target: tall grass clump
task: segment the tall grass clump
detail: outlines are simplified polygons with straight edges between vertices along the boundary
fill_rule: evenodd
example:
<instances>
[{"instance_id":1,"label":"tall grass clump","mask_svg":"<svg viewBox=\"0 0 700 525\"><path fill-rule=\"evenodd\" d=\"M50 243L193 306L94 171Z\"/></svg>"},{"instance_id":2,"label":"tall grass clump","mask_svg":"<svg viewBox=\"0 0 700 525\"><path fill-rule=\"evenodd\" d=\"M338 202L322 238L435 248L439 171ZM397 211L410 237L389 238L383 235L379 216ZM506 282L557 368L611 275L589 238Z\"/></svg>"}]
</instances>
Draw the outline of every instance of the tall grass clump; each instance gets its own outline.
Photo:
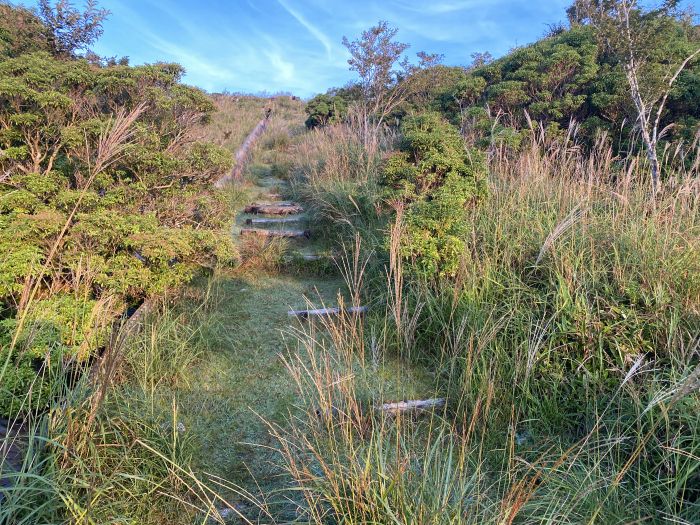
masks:
<instances>
[{"instance_id":1,"label":"tall grass clump","mask_svg":"<svg viewBox=\"0 0 700 525\"><path fill-rule=\"evenodd\" d=\"M128 341L117 337L94 364L83 372L66 368L61 377L50 377L52 387L65 386L51 397L51 402L42 410L25 413L13 421L4 446L0 448L0 476L1 486L0 523L16 524L59 523L89 524L96 523L204 523L209 518L221 520L220 510L230 507L217 495L223 482L209 479L197 470L193 458L197 449L197 438L179 412L177 388L187 384L187 372L199 359L207 344L206 310L215 293L207 288L187 308L155 307L142 321L142 329L132 333ZM15 464L19 449L24 462Z\"/></svg>"},{"instance_id":2,"label":"tall grass clump","mask_svg":"<svg viewBox=\"0 0 700 525\"><path fill-rule=\"evenodd\" d=\"M322 231L323 237L336 241L346 237L351 238L358 229L369 235L376 235L376 228L383 223L377 212L380 204L380 191L378 181L383 153L390 149L394 140L393 136L387 135L382 138L380 150L372 154L366 150L358 132L349 125L338 125L312 130L305 135L292 151L292 190L296 197L307 205L313 221Z\"/></svg>"},{"instance_id":3,"label":"tall grass clump","mask_svg":"<svg viewBox=\"0 0 700 525\"><path fill-rule=\"evenodd\" d=\"M276 428L284 463L304 496L304 512L311 523L651 523L700 521L700 427L696 415L700 405L700 234L697 174L681 172L654 201L650 199L643 160L615 158L602 142L588 155L571 142L549 143L536 130L517 155L505 150L490 152L488 191L479 203L464 209L464 246L455 275L424 275L402 249L406 224L399 209L381 244L387 264L378 275L349 280L357 297L373 305L365 324L350 315L293 331L292 356L286 364L298 387L300 410L288 429ZM379 408L385 402L418 397L445 399L444 408L426 413L388 413ZM427 386L414 385L383 364L397 361L429 371ZM344 269L348 276L377 269L357 256Z\"/></svg>"}]
</instances>

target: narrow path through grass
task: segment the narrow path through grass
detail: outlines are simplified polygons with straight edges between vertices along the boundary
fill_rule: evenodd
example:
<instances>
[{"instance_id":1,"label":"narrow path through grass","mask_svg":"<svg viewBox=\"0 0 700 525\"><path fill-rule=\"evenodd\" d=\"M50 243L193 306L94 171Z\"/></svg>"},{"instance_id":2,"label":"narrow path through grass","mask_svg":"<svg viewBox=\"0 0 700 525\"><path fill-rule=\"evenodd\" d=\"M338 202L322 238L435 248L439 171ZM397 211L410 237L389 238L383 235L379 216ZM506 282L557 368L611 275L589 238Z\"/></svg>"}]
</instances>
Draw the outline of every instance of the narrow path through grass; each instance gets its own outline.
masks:
<instances>
[{"instance_id":1,"label":"narrow path through grass","mask_svg":"<svg viewBox=\"0 0 700 525\"><path fill-rule=\"evenodd\" d=\"M200 333L208 349L189 374L188 386L177 391L180 413L189 435L196 440L198 453L195 463L201 470L243 488L266 503L275 520L282 523L295 520L297 507L290 501L292 482L280 464L281 457L277 452L277 444L269 433L269 423L284 426L298 399L296 389L283 361L288 341L284 336L300 321L287 315L290 309L305 309L309 306L334 306L347 287L339 275L321 276L309 271L299 271L299 264L307 264L299 257L294 268L279 267L279 271L264 270L245 262L233 274L215 279L211 292L214 296ZM429 390L429 374L412 369L398 360L392 360L370 373L379 390L395 394ZM250 171L256 184L247 191L250 202L270 200L269 195L285 195L286 181L271 175L271 166L258 158ZM223 491L222 495L254 523L259 519L258 511L233 491ZM323 250L320 241L290 240L285 251L291 254L313 254ZM231 233L237 236L249 215L238 213ZM263 226L269 229L284 229L287 225L272 224ZM253 243L253 258L264 245L262 240L259 248ZM301 217L300 227L309 227L305 217Z\"/></svg>"},{"instance_id":2,"label":"narrow path through grass","mask_svg":"<svg viewBox=\"0 0 700 525\"><path fill-rule=\"evenodd\" d=\"M333 301L342 284L338 279L300 278L285 276L249 276L223 280L218 287L218 304L211 313L206 335L213 343L198 367L192 371L190 387L180 398L181 413L194 432L202 455L196 460L204 470L245 488L256 496L267 495L274 510L278 498L270 495L289 486L278 465L279 461L266 421L283 424L295 402L295 388L288 376L281 358L285 350L284 331L296 321L288 318L287 309L304 306L306 297Z\"/></svg>"}]
</instances>

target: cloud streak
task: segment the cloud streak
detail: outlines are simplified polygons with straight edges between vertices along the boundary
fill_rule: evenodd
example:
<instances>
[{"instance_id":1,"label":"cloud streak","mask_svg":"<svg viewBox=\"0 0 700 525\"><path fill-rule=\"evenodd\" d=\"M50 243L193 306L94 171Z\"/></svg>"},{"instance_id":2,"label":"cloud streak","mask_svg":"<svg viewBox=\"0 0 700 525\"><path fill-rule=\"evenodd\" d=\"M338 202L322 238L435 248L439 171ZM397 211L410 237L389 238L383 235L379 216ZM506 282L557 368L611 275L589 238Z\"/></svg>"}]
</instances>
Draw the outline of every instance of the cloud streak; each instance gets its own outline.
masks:
<instances>
[{"instance_id":1,"label":"cloud streak","mask_svg":"<svg viewBox=\"0 0 700 525\"><path fill-rule=\"evenodd\" d=\"M211 0L100 0L102 6L113 12L104 26L104 35L94 49L105 56L129 56L132 64L174 61L181 63L187 71L185 81L211 91L270 92L290 92L306 97L346 83L353 78L347 67L348 52L340 45L343 35L353 39L363 30L382 19L399 28L398 39L411 44L411 53L421 50L444 55L446 63L456 65L469 63L472 52L489 51L498 57L514 46L533 41L544 32L546 23L561 21L571 0L549 0L545 3L526 0L410 0L237 0L226 2Z\"/></svg>"},{"instance_id":2,"label":"cloud streak","mask_svg":"<svg viewBox=\"0 0 700 525\"><path fill-rule=\"evenodd\" d=\"M310 22L297 11L289 6L285 0L276 0L286 11L314 37L322 44L325 49L327 55L330 59L332 55L333 46L330 40L323 32Z\"/></svg>"}]
</instances>

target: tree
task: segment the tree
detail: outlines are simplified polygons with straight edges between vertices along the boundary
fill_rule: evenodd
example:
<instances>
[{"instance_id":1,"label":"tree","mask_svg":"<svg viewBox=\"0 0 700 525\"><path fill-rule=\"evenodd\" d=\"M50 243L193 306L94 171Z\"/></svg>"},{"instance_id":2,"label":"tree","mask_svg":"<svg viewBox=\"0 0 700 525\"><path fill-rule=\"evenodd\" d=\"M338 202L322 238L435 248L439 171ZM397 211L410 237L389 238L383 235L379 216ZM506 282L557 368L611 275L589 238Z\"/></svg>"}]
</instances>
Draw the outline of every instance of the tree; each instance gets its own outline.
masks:
<instances>
[{"instance_id":1,"label":"tree","mask_svg":"<svg viewBox=\"0 0 700 525\"><path fill-rule=\"evenodd\" d=\"M76 9L69 0L58 0L54 5L48 0L39 0L39 13L42 20L50 31L50 41L56 54L60 56L71 56L80 51L84 51L102 35L103 31L102 25L109 14L108 10L98 8L96 0L88 0L83 11Z\"/></svg>"},{"instance_id":2,"label":"tree","mask_svg":"<svg viewBox=\"0 0 700 525\"><path fill-rule=\"evenodd\" d=\"M616 58L623 70L629 87L629 94L636 110L636 126L643 141L650 167L653 193L657 193L661 186L660 164L656 147L668 128L661 128L662 120L668 99L676 82L683 71L700 53L700 46L686 37L683 45L678 45L679 39L673 37L678 28L685 28L688 34L692 25L690 15L679 10L677 0L667 0L657 7L644 9L637 0L577 0L568 10L570 21L574 24L591 24L596 30L599 39L605 50Z\"/></svg>"},{"instance_id":3,"label":"tree","mask_svg":"<svg viewBox=\"0 0 700 525\"><path fill-rule=\"evenodd\" d=\"M472 62L470 66L469 65L470 69L474 69L485 66L492 63L495 60L490 52L486 51L487 52L476 52L471 54Z\"/></svg>"},{"instance_id":4,"label":"tree","mask_svg":"<svg viewBox=\"0 0 700 525\"><path fill-rule=\"evenodd\" d=\"M411 67L403 54L409 46L394 40L398 30L389 26L386 21L380 21L377 25L363 32L360 38L351 42L344 36L343 43L350 53L351 57L348 61L351 70L357 72L360 78L359 85L363 96L359 106L361 123L366 147L371 150L375 149L378 132L384 123L386 118L406 97L408 85L401 81L410 73Z\"/></svg>"},{"instance_id":5,"label":"tree","mask_svg":"<svg viewBox=\"0 0 700 525\"><path fill-rule=\"evenodd\" d=\"M49 51L50 47L48 42L49 32L47 28L33 11L22 7L8 4L0 0L0 58L7 57L15 57L27 52L38 51Z\"/></svg>"}]
</instances>

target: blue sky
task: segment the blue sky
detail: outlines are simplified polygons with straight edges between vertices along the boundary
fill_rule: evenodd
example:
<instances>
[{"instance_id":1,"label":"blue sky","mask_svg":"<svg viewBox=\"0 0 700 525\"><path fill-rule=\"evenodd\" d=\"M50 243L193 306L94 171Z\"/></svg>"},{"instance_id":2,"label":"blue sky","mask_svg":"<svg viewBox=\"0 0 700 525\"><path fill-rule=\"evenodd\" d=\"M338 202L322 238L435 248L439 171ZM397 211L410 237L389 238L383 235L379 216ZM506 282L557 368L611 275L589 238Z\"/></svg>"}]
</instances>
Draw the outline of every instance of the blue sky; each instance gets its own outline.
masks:
<instances>
[{"instance_id":1,"label":"blue sky","mask_svg":"<svg viewBox=\"0 0 700 525\"><path fill-rule=\"evenodd\" d=\"M410 54L422 51L444 54L446 64L468 64L473 52L490 51L495 57L503 54L513 47L534 41L544 33L547 24L565 20L565 9L572 0L371 0L234 0L224 1L202 0L102 0L99 4L113 13L105 24L103 37L94 47L99 54L107 56L129 56L132 64L160 61L177 61L187 69L186 82L210 91L271 92L289 92L304 97L344 84L353 77L347 68L347 53L341 42L344 35L352 39L382 18L399 28L399 40L411 44Z\"/></svg>"}]
</instances>

